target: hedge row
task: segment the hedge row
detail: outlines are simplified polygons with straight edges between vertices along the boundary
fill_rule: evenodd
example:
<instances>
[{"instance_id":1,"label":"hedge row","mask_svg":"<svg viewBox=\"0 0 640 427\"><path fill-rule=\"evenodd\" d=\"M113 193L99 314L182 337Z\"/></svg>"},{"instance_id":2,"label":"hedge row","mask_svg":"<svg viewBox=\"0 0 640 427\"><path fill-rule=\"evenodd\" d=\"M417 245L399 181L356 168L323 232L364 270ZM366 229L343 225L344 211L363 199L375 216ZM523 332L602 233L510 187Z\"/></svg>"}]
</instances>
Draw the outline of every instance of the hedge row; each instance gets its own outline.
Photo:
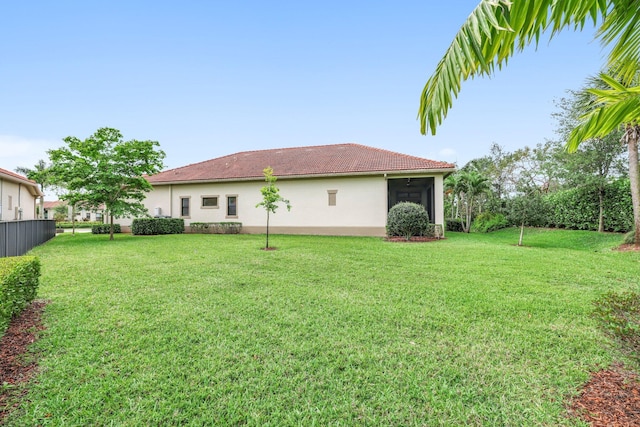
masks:
<instances>
[{"instance_id":1,"label":"hedge row","mask_svg":"<svg viewBox=\"0 0 640 427\"><path fill-rule=\"evenodd\" d=\"M549 210L549 220L547 225L560 228L587 230L598 230L599 203L598 190L596 186L586 186L554 193L546 197ZM604 189L604 230L615 232L627 232L633 228L633 214L629 179L622 179L606 185Z\"/></svg>"},{"instance_id":2,"label":"hedge row","mask_svg":"<svg viewBox=\"0 0 640 427\"><path fill-rule=\"evenodd\" d=\"M200 233L204 234L208 233L213 234L240 234L242 227L242 223L238 222L192 222L190 225L190 231L193 233Z\"/></svg>"},{"instance_id":3,"label":"hedge row","mask_svg":"<svg viewBox=\"0 0 640 427\"><path fill-rule=\"evenodd\" d=\"M462 222L460 219L447 219L445 222L446 231L457 232L463 232L464 230Z\"/></svg>"},{"instance_id":4,"label":"hedge row","mask_svg":"<svg viewBox=\"0 0 640 427\"><path fill-rule=\"evenodd\" d=\"M98 224L100 225L96 225L92 226L91 231L92 234L110 234L111 227L110 224ZM113 224L114 226L114 233L121 233L121 228L120 224Z\"/></svg>"},{"instance_id":5,"label":"hedge row","mask_svg":"<svg viewBox=\"0 0 640 427\"><path fill-rule=\"evenodd\" d=\"M0 258L0 333L3 333L12 317L17 314L23 311L30 302L35 298L39 284L40 268L40 262L38 258L33 256Z\"/></svg>"},{"instance_id":6,"label":"hedge row","mask_svg":"<svg viewBox=\"0 0 640 427\"><path fill-rule=\"evenodd\" d=\"M185 228L183 219L179 218L139 218L133 220L131 228L132 235L148 235L171 234L179 234L184 233Z\"/></svg>"},{"instance_id":7,"label":"hedge row","mask_svg":"<svg viewBox=\"0 0 640 427\"><path fill-rule=\"evenodd\" d=\"M91 228L95 225L101 225L104 223L100 222L76 221L75 224L71 222L64 222L60 221L62 222L56 222L56 228Z\"/></svg>"}]
</instances>

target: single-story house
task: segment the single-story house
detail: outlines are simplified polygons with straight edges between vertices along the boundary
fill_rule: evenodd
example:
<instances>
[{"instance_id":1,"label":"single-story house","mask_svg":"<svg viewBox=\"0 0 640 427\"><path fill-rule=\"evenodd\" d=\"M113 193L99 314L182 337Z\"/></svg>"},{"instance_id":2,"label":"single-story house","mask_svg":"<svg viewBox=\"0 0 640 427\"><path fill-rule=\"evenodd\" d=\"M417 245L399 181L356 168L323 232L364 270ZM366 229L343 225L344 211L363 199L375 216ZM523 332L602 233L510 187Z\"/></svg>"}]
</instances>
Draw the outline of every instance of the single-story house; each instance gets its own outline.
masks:
<instances>
[{"instance_id":1,"label":"single-story house","mask_svg":"<svg viewBox=\"0 0 640 427\"><path fill-rule=\"evenodd\" d=\"M40 199L44 196L37 183L19 174L0 168L0 221L27 220L32 220L37 218L37 207Z\"/></svg>"},{"instance_id":2,"label":"single-story house","mask_svg":"<svg viewBox=\"0 0 640 427\"><path fill-rule=\"evenodd\" d=\"M64 201L57 200L55 201L45 201L43 206L44 212L44 218L47 219L55 219L55 217L56 209L60 207L61 206L66 206L66 202Z\"/></svg>"},{"instance_id":3,"label":"single-story house","mask_svg":"<svg viewBox=\"0 0 640 427\"><path fill-rule=\"evenodd\" d=\"M241 222L243 233L264 233L266 229L266 211L256 205L262 201L260 190L265 184L263 169L271 167L282 197L289 200L292 207L289 212L284 205L270 218L270 232L294 234L385 236L388 210L398 202L409 201L422 204L427 209L431 223L444 224L443 178L455 170L455 165L352 143L343 144L262 150L241 152L161 172L147 178L154 188L147 196L144 202L151 216L164 216L184 219L187 227L193 222ZM128 226L130 221L119 221L124 226Z\"/></svg>"}]
</instances>

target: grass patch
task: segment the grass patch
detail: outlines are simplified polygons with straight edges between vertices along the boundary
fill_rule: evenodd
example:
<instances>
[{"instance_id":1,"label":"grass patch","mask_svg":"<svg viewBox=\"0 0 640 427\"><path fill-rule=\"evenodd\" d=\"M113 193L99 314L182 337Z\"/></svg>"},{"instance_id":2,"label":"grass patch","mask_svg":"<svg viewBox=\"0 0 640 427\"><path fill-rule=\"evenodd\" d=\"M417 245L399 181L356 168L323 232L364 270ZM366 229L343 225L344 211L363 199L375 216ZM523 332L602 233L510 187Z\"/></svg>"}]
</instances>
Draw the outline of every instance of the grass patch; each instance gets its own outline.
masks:
<instances>
[{"instance_id":1,"label":"grass patch","mask_svg":"<svg viewBox=\"0 0 640 427\"><path fill-rule=\"evenodd\" d=\"M275 236L278 251L262 251L264 236L216 235L115 236L113 243L98 234L61 235L32 251L43 262L39 297L51 300L44 317L48 328L37 345L42 354L41 371L21 409L6 420L7 425L437 425L576 425L565 416L563 400L587 380L589 372L610 364L614 357L591 316L593 299L610 290L638 289L639 254L612 252L621 236L571 231L527 230L524 247L517 247L518 230L510 229L488 234L447 234L448 239L425 244L397 244L374 238Z\"/></svg>"}]
</instances>

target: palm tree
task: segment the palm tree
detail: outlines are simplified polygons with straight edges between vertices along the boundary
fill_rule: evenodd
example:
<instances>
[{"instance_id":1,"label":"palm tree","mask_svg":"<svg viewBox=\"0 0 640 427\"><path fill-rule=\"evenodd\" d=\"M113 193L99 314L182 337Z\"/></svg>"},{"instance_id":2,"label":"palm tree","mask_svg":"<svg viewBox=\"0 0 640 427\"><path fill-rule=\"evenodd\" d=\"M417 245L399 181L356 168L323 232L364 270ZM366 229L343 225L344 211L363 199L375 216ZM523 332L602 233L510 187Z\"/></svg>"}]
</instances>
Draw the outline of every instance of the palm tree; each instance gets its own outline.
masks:
<instances>
[{"instance_id":1,"label":"palm tree","mask_svg":"<svg viewBox=\"0 0 640 427\"><path fill-rule=\"evenodd\" d=\"M451 220L452 220L458 217L458 210L457 208L458 204L457 199L459 191L460 180L460 176L457 172L448 176L444 181L444 189L445 193L450 200L451 206L450 205Z\"/></svg>"},{"instance_id":2,"label":"palm tree","mask_svg":"<svg viewBox=\"0 0 640 427\"><path fill-rule=\"evenodd\" d=\"M475 203L480 195L485 194L490 188L489 179L475 170L463 172L463 181L466 188L466 204L465 208L466 220L466 233L470 231L472 217Z\"/></svg>"},{"instance_id":3,"label":"palm tree","mask_svg":"<svg viewBox=\"0 0 640 427\"><path fill-rule=\"evenodd\" d=\"M35 164L33 169L28 168L24 167L19 167L15 168L15 172L25 175L28 179L32 180L39 184L42 193L44 193L45 188L46 188L50 185L50 181L49 172L50 167L45 161L41 159ZM40 196L40 208L39 217L44 219L44 198Z\"/></svg>"},{"instance_id":4,"label":"palm tree","mask_svg":"<svg viewBox=\"0 0 640 427\"><path fill-rule=\"evenodd\" d=\"M623 124L629 149L630 175L633 197L634 219L636 226L636 245L640 245L638 227L640 223L640 193L632 188L637 185L638 156L637 151L639 131L637 121L640 117L640 88L636 79L640 57L640 3L636 0L483 0L469 16L436 68L435 72L428 80L422 93L418 116L421 124L421 133L426 134L428 130L433 134L445 118L454 98L458 95L463 81L476 76L489 75L506 64L509 58L532 43L537 44L544 33L549 32L551 38L565 28L580 30L590 21L597 29L596 36L604 46L612 47L608 54L606 68L612 70L609 79L610 90L591 92L600 97L600 104L573 133L567 146L569 150L574 149L584 140L601 136L605 127L608 132Z\"/></svg>"},{"instance_id":5,"label":"palm tree","mask_svg":"<svg viewBox=\"0 0 640 427\"><path fill-rule=\"evenodd\" d=\"M462 221L463 232L469 233L476 200L480 195L485 193L490 189L489 179L482 175L478 171L472 170L466 170L464 169L459 171L448 181L451 189L457 197L458 202L462 207L464 214Z\"/></svg>"}]
</instances>

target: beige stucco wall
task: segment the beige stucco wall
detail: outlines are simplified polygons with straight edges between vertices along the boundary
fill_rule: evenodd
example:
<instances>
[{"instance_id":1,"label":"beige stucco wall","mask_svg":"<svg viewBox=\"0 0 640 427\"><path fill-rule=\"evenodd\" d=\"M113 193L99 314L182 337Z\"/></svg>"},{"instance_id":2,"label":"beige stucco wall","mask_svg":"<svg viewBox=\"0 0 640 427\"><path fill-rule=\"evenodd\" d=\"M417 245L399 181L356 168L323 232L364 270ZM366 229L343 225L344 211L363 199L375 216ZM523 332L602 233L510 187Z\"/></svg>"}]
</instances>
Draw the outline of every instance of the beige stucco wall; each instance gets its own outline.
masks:
<instances>
[{"instance_id":1,"label":"beige stucco wall","mask_svg":"<svg viewBox=\"0 0 640 427\"><path fill-rule=\"evenodd\" d=\"M270 216L270 227L281 232L320 234L369 234L384 235L384 228L386 220L386 182L383 176L372 177L278 180L277 185L282 196L290 201L292 208L289 212L282 203L276 213ZM184 219L187 226L192 222L223 222L227 221L242 222L245 232L264 232L266 221L266 213L264 209L255 207L262 199L260 188L265 185L264 181L237 182L172 185L156 186L144 202L150 215L154 216L158 207L161 211L161 215L180 217L180 198L190 197L190 215ZM228 217L226 209L228 196L237 196L237 217ZM202 196L218 196L219 208L202 208ZM336 191L336 206L329 206L329 191ZM124 221L118 221L125 226L129 224Z\"/></svg>"},{"instance_id":2,"label":"beige stucco wall","mask_svg":"<svg viewBox=\"0 0 640 427\"><path fill-rule=\"evenodd\" d=\"M276 213L270 216L270 231L274 233L384 236L387 214L387 177L382 174L377 176L295 179L279 179L276 184L280 190L281 196L289 200L292 206L291 212L282 203ZM265 181L236 181L215 183L156 185L143 201L150 215L155 217L158 207L162 216L181 217L180 201L182 197L190 197L190 216L184 217L187 228L191 222L241 222L245 233L264 233L266 224L266 211L255 206L263 200L259 189L265 185ZM434 194L435 212L435 223L442 224L444 220L443 203L443 175L429 175L435 178ZM237 217L227 217L226 210L228 196L237 196ZM202 207L202 196L208 197L217 196L219 205L216 209ZM329 191L335 191L336 206L329 206ZM130 219L118 219L118 223L125 227L131 224Z\"/></svg>"},{"instance_id":3,"label":"beige stucco wall","mask_svg":"<svg viewBox=\"0 0 640 427\"><path fill-rule=\"evenodd\" d=\"M27 220L36 219L36 197L31 194L27 186L4 179L0 179L0 220L6 221L10 221L18 219ZM22 208L22 213L21 217L16 217L16 208Z\"/></svg>"}]
</instances>

